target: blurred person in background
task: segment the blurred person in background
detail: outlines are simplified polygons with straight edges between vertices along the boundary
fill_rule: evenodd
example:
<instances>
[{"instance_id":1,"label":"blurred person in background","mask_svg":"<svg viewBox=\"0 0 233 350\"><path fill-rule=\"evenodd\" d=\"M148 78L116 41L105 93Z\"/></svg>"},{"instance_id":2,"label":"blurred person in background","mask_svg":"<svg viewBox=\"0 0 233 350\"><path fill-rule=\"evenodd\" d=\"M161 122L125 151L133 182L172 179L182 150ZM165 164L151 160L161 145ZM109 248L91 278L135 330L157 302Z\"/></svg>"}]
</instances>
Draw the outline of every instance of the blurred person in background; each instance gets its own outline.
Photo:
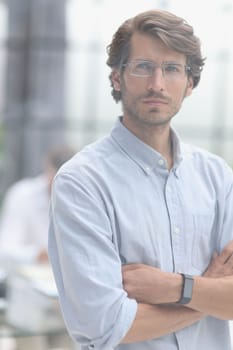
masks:
<instances>
[{"instance_id":1,"label":"blurred person in background","mask_svg":"<svg viewBox=\"0 0 233 350\"><path fill-rule=\"evenodd\" d=\"M138 15L124 22L114 35L108 50L108 64L111 69L110 78L115 102L121 101L123 111L109 135L95 143L86 147L60 169L53 182L51 205L51 222L49 234L49 254L67 327L74 340L82 344L82 349L167 350L231 350L228 319L233 319L233 172L223 159L202 149L184 143L171 125L171 121L181 108L184 98L190 96L199 82L204 62L200 48L200 42L186 21L169 12L152 10Z\"/></svg>"},{"instance_id":2,"label":"blurred person in background","mask_svg":"<svg viewBox=\"0 0 233 350\"><path fill-rule=\"evenodd\" d=\"M59 145L50 148L44 157L43 172L35 177L21 179L9 188L3 200L0 216L0 263L7 268L14 267L15 264L36 263L48 263L47 247L48 233L48 218L50 198L51 184L54 176L62 164L72 157L74 153L71 147L64 145Z\"/></svg>"}]
</instances>

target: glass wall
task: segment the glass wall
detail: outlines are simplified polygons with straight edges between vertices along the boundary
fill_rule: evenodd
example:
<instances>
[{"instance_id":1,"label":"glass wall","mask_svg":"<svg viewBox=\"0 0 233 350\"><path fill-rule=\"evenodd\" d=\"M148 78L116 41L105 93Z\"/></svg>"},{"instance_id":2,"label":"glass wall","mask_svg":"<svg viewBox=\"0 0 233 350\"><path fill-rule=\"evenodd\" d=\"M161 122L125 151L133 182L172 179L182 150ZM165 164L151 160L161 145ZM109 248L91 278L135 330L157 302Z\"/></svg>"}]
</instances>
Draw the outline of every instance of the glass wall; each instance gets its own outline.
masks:
<instances>
[{"instance_id":1,"label":"glass wall","mask_svg":"<svg viewBox=\"0 0 233 350\"><path fill-rule=\"evenodd\" d=\"M6 188L14 182L23 177L37 175L42 169L44 156L50 146L63 142L63 137L65 125L64 104L64 83L66 38L65 7L66 3L62 0L9 0L0 2L0 40L1 44L0 59L0 100L1 122L3 137L2 151L3 155L1 173L1 188Z\"/></svg>"}]
</instances>

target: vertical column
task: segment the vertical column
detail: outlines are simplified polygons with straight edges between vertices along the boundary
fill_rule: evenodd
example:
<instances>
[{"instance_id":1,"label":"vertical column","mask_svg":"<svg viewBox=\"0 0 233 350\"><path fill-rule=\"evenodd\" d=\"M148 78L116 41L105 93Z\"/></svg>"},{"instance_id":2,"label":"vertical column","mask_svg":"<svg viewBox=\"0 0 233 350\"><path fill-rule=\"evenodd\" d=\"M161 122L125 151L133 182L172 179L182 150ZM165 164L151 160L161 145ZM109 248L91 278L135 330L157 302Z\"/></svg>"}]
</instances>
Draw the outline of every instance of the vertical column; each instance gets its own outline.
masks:
<instances>
[{"instance_id":1,"label":"vertical column","mask_svg":"<svg viewBox=\"0 0 233 350\"><path fill-rule=\"evenodd\" d=\"M64 141L64 84L65 30L65 10L66 0L8 0L9 26L7 65L6 86L6 102L4 119L5 135L5 149L6 159L5 163L6 181L6 186L22 177L37 174L41 167L41 157L50 145Z\"/></svg>"}]
</instances>

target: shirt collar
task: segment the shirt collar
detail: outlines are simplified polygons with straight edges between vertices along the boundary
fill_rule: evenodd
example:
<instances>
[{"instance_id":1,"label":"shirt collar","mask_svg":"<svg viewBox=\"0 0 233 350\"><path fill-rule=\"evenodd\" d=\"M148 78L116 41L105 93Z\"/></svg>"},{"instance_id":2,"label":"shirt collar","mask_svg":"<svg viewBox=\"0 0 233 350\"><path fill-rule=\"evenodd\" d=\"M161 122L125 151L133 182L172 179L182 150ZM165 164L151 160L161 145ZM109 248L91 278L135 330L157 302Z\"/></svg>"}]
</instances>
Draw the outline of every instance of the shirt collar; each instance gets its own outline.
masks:
<instances>
[{"instance_id":1,"label":"shirt collar","mask_svg":"<svg viewBox=\"0 0 233 350\"><path fill-rule=\"evenodd\" d=\"M161 154L142 141L124 126L121 121L122 117L119 117L113 129L112 130L111 135L125 153L136 163L143 169L145 173L150 174L153 169L159 166L161 167L161 160L166 161ZM190 150L181 141L179 136L175 130L171 127L171 132L173 148L174 156L174 163L173 170L178 177L179 174L178 169L183 159L190 156Z\"/></svg>"}]
</instances>

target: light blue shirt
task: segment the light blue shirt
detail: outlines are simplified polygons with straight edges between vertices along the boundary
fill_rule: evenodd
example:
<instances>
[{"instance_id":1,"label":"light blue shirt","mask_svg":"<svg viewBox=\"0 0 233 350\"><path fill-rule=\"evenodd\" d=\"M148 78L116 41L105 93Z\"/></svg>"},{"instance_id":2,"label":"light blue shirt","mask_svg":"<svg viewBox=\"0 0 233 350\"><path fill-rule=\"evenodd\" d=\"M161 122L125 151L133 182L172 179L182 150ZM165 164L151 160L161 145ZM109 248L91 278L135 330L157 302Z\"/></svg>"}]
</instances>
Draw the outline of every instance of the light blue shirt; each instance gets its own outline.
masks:
<instances>
[{"instance_id":1,"label":"light blue shirt","mask_svg":"<svg viewBox=\"0 0 233 350\"><path fill-rule=\"evenodd\" d=\"M62 310L67 327L72 337L86 349L109 349L142 350L146 349L163 350L231 350L228 322L212 317L208 317L180 331L149 341L124 345L118 345L133 323L137 309L136 301L128 298L122 286L121 265L127 263L143 263L158 267L165 271L201 275L207 267L214 250L220 251L233 237L233 175L231 170L222 159L205 151L182 143L176 133L172 130L173 145L175 162L171 172L167 170L166 161L161 155L136 137L118 120L110 135L99 141L86 147L61 168L54 181L51 204L51 220L49 236L49 253L59 293Z\"/></svg>"}]
</instances>

